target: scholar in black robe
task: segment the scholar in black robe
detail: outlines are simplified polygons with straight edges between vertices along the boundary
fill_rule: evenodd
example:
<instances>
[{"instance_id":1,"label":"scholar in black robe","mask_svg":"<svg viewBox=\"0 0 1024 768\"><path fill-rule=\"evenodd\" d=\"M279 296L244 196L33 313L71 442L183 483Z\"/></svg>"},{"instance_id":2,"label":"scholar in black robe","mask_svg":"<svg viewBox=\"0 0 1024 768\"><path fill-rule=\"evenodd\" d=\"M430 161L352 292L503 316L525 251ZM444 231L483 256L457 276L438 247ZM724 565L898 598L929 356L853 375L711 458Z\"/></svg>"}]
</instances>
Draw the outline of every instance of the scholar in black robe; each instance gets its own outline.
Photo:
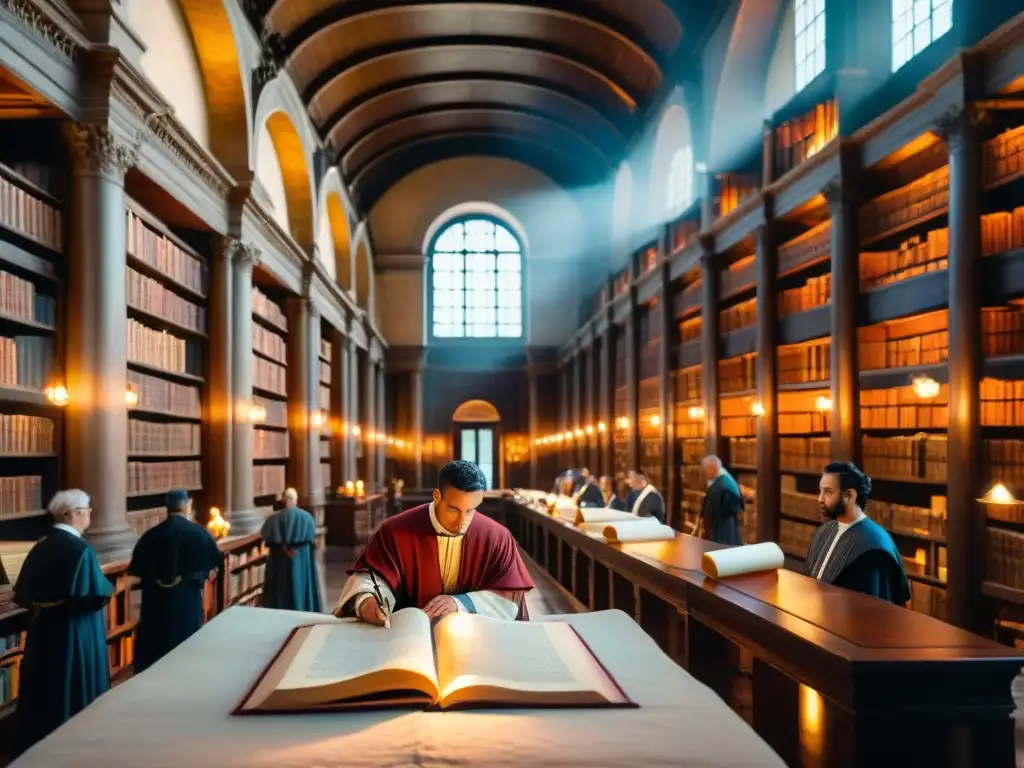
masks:
<instances>
[{"instance_id":1,"label":"scholar in black robe","mask_svg":"<svg viewBox=\"0 0 1024 768\"><path fill-rule=\"evenodd\" d=\"M660 493L651 486L650 491L640 502L639 507L637 507L636 501L644 491L634 491L627 500L627 507L625 511L636 514L639 517L654 517L664 525L666 518L666 507L664 499Z\"/></svg>"},{"instance_id":2,"label":"scholar in black robe","mask_svg":"<svg viewBox=\"0 0 1024 768\"><path fill-rule=\"evenodd\" d=\"M578 503L579 507L595 507L600 508L604 506L604 498L598 486L592 483L589 483L584 486L582 491L579 496Z\"/></svg>"},{"instance_id":3,"label":"scholar in black robe","mask_svg":"<svg viewBox=\"0 0 1024 768\"><path fill-rule=\"evenodd\" d=\"M20 753L45 737L110 688L109 665L104 610L113 592L113 587L101 570L94 551L81 537L62 527L56 527L28 553L17 580L14 596L15 602L32 613L26 637L17 710L18 723L16 752Z\"/></svg>"},{"instance_id":4,"label":"scholar in black robe","mask_svg":"<svg viewBox=\"0 0 1024 768\"><path fill-rule=\"evenodd\" d=\"M613 495L607 503L607 508L619 511L627 511L626 502L616 495Z\"/></svg>"},{"instance_id":5,"label":"scholar in black robe","mask_svg":"<svg viewBox=\"0 0 1024 768\"><path fill-rule=\"evenodd\" d=\"M704 537L711 541L728 545L742 545L742 539L739 516L745 508L741 491L735 479L727 472L723 471L719 474L708 488L702 503L701 516L703 520Z\"/></svg>"},{"instance_id":6,"label":"scholar in black robe","mask_svg":"<svg viewBox=\"0 0 1024 768\"><path fill-rule=\"evenodd\" d=\"M870 518L865 517L852 525L842 534L825 566L821 581L885 600L903 606L910 598L910 589L901 556L889 533ZM805 563L805 574L815 578L839 530L839 522L831 520L817 529L812 540Z\"/></svg>"},{"instance_id":7,"label":"scholar in black robe","mask_svg":"<svg viewBox=\"0 0 1024 768\"><path fill-rule=\"evenodd\" d=\"M220 565L223 559L217 543L205 528L189 520L182 514L169 514L165 521L147 531L136 544L129 567L129 574L141 579L142 593L141 613L137 631L134 665L135 674L142 672L197 631L203 624L203 589L211 571Z\"/></svg>"},{"instance_id":8,"label":"scholar in black robe","mask_svg":"<svg viewBox=\"0 0 1024 768\"><path fill-rule=\"evenodd\" d=\"M263 523L261 534L269 549L262 606L270 608L315 612L322 612L322 603L315 557L316 527L315 518L308 512L296 506L280 510L267 518Z\"/></svg>"}]
</instances>

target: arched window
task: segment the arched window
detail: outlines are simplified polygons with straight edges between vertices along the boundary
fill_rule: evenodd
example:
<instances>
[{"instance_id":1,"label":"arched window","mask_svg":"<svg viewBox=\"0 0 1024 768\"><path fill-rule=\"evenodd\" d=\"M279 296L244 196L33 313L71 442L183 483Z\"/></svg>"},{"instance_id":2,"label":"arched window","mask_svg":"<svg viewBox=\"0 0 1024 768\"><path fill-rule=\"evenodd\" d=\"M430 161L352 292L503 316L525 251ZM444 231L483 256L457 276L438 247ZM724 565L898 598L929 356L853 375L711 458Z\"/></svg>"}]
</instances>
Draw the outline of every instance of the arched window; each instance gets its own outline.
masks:
<instances>
[{"instance_id":1,"label":"arched window","mask_svg":"<svg viewBox=\"0 0 1024 768\"><path fill-rule=\"evenodd\" d=\"M952 10L953 0L892 0L892 71L895 72L934 41L948 32L952 27L953 21Z\"/></svg>"},{"instance_id":2,"label":"arched window","mask_svg":"<svg viewBox=\"0 0 1024 768\"><path fill-rule=\"evenodd\" d=\"M497 338L517 339L523 337L523 302L522 243L500 220L478 215L459 218L446 225L436 236L430 246L432 300L430 304L432 336L436 338Z\"/></svg>"},{"instance_id":3,"label":"arched window","mask_svg":"<svg viewBox=\"0 0 1024 768\"><path fill-rule=\"evenodd\" d=\"M670 212L677 212L689 206L693 200L693 156L691 147L687 146L676 151L671 158L668 178L667 205Z\"/></svg>"},{"instance_id":4,"label":"arched window","mask_svg":"<svg viewBox=\"0 0 1024 768\"><path fill-rule=\"evenodd\" d=\"M796 90L800 91L824 71L826 60L825 31L825 0L795 0L795 38Z\"/></svg>"}]
</instances>

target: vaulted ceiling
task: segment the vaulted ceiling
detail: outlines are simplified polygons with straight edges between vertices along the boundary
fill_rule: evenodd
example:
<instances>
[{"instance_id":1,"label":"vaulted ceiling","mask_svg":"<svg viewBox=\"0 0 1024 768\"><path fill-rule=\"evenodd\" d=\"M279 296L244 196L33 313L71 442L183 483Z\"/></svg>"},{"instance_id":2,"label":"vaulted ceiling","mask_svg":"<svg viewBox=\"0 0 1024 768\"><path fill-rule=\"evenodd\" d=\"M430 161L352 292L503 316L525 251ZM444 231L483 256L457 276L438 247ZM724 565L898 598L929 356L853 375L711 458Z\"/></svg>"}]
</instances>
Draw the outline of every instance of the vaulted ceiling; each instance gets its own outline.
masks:
<instances>
[{"instance_id":1,"label":"vaulted ceiling","mask_svg":"<svg viewBox=\"0 0 1024 768\"><path fill-rule=\"evenodd\" d=\"M415 169L436 160L463 155L496 155L526 162L568 188L605 180L639 127L646 109L656 100L667 79L691 63L727 0L494 0L490 2L417 0L257 0L254 22L261 25L264 38L280 51L315 124L360 208L367 212L390 186Z\"/></svg>"}]
</instances>

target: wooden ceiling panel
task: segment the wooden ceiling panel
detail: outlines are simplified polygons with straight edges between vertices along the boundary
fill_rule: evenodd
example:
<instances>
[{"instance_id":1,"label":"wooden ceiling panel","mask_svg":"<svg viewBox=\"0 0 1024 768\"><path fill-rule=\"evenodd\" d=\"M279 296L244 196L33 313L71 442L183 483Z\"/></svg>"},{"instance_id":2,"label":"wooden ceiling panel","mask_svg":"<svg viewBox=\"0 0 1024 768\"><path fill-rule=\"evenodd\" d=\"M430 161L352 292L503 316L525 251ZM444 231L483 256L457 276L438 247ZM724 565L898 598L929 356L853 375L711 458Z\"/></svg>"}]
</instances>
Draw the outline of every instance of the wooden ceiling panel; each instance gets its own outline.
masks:
<instances>
[{"instance_id":1,"label":"wooden ceiling panel","mask_svg":"<svg viewBox=\"0 0 1024 768\"><path fill-rule=\"evenodd\" d=\"M604 147L622 147L625 142L625 125L617 125L592 106L579 98L546 86L519 82L481 79L473 80L454 79L422 83L388 91L339 116L325 135L341 156L367 133L401 118L432 111L460 107L482 106L499 107L505 105L525 111L546 114L586 134L592 134L595 142Z\"/></svg>"}]
</instances>

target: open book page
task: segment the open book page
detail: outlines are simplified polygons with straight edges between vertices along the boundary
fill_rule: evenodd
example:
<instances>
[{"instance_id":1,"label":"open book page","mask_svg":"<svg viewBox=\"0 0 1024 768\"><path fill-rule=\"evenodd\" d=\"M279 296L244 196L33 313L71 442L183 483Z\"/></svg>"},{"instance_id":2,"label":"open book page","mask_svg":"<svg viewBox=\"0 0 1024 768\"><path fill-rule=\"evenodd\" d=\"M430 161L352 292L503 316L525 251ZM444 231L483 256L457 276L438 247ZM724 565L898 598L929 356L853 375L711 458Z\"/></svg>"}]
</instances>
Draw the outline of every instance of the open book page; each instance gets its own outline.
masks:
<instances>
[{"instance_id":1,"label":"open book page","mask_svg":"<svg viewBox=\"0 0 1024 768\"><path fill-rule=\"evenodd\" d=\"M404 609L391 616L391 629L386 629L359 622L314 625L299 628L243 708L276 709L292 709L334 705L345 700L384 694L392 696L421 694L420 698L430 703L436 700L439 692L434 660L430 621L420 609Z\"/></svg>"},{"instance_id":2,"label":"open book page","mask_svg":"<svg viewBox=\"0 0 1024 768\"><path fill-rule=\"evenodd\" d=\"M462 613L446 616L434 628L442 707L465 703L489 703L499 705L575 705L628 704L628 701L571 627L565 622L513 622Z\"/></svg>"},{"instance_id":3,"label":"open book page","mask_svg":"<svg viewBox=\"0 0 1024 768\"><path fill-rule=\"evenodd\" d=\"M606 508L582 508L578 510L575 521L577 525L588 523L603 523L621 521L626 522L644 519L623 511Z\"/></svg>"}]
</instances>

